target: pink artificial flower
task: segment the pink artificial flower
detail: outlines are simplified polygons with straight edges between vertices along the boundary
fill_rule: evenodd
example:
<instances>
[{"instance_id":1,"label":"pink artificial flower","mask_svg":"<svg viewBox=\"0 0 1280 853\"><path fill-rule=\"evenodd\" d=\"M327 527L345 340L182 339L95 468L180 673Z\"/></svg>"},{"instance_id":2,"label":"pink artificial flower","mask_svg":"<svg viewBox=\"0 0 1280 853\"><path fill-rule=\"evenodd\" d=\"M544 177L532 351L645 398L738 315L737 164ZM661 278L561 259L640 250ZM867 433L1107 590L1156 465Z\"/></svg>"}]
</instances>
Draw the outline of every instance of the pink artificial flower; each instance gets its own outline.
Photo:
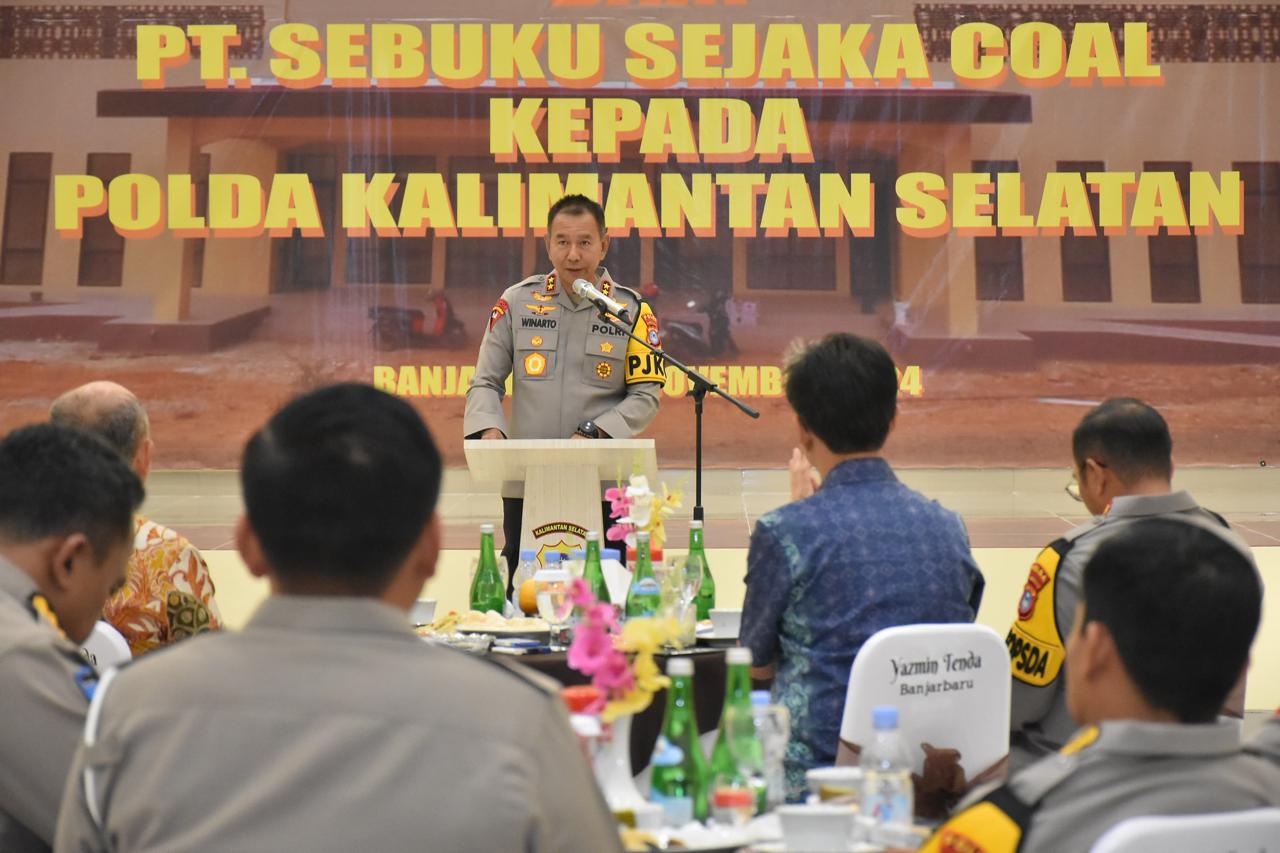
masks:
<instances>
[{"instance_id":1,"label":"pink artificial flower","mask_svg":"<svg viewBox=\"0 0 1280 853\"><path fill-rule=\"evenodd\" d=\"M574 637L568 652L568 665L573 669L586 675L593 676L606 669L614 657L620 655L614 648L613 636L603 625L593 621L579 623L574 633Z\"/></svg>"},{"instance_id":2,"label":"pink artificial flower","mask_svg":"<svg viewBox=\"0 0 1280 853\"><path fill-rule=\"evenodd\" d=\"M635 687L635 678L626 655L612 648L612 642L609 647L612 653L605 658L602 665L593 675L592 684L605 694L613 698L620 697Z\"/></svg>"},{"instance_id":3,"label":"pink artificial flower","mask_svg":"<svg viewBox=\"0 0 1280 853\"><path fill-rule=\"evenodd\" d=\"M608 528L606 532L606 539L610 541L623 541L632 530L631 525L625 525L617 524Z\"/></svg>"},{"instance_id":4,"label":"pink artificial flower","mask_svg":"<svg viewBox=\"0 0 1280 853\"><path fill-rule=\"evenodd\" d=\"M619 500L623 497L624 493L622 489L617 487L609 487L606 491L604 495L605 500L612 501L610 502Z\"/></svg>"},{"instance_id":5,"label":"pink artificial flower","mask_svg":"<svg viewBox=\"0 0 1280 853\"><path fill-rule=\"evenodd\" d=\"M593 599L592 605L587 610L587 620L595 624L601 625L615 633L620 632L621 627L617 620L617 614L612 604L595 603Z\"/></svg>"},{"instance_id":6,"label":"pink artificial flower","mask_svg":"<svg viewBox=\"0 0 1280 853\"><path fill-rule=\"evenodd\" d=\"M569 597L571 602L578 608L585 609L591 608L597 604L597 600L593 593L589 584L582 578L575 578L572 580Z\"/></svg>"}]
</instances>

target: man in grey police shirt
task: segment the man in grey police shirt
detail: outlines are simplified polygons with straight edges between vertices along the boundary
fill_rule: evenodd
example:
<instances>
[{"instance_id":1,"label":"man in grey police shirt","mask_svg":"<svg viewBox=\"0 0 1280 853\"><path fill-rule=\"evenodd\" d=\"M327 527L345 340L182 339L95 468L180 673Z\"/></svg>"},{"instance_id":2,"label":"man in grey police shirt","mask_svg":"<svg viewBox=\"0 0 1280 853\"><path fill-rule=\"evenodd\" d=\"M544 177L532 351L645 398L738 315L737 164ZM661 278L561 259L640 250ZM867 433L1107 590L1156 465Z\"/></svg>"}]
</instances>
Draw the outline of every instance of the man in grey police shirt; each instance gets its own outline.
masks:
<instances>
[{"instance_id":1,"label":"man in grey police shirt","mask_svg":"<svg viewBox=\"0 0 1280 853\"><path fill-rule=\"evenodd\" d=\"M577 279L585 279L626 308L632 319L631 333L655 346L661 341L656 316L637 292L614 282L602 265L610 245L601 205L583 195L568 195L556 202L548 212L546 251L554 269L548 274L534 275L508 288L493 307L479 352L474 378L467 394L462 435L469 439L630 438L642 431L656 416L666 366L622 331L601 320L591 303L575 295L572 286ZM504 555L513 576L519 545L523 505L523 482L503 484ZM509 425L502 406L507 377L512 379L512 416Z\"/></svg>"},{"instance_id":2,"label":"man in grey police shirt","mask_svg":"<svg viewBox=\"0 0 1280 853\"><path fill-rule=\"evenodd\" d=\"M555 684L521 668L422 642L409 626L406 612L434 571L442 536L436 506L441 476L441 456L424 424L410 405L368 386L337 384L301 397L278 412L246 445L241 474L247 517L237 525L237 546L251 573L271 581L272 594L240 633L206 635L141 660L100 684L66 789L55 849L63 851L330 851L342 853L408 850L612 851L621 847L615 825L569 724Z\"/></svg>"},{"instance_id":3,"label":"man in grey police shirt","mask_svg":"<svg viewBox=\"0 0 1280 853\"><path fill-rule=\"evenodd\" d=\"M0 852L48 851L52 842L65 781L98 677L78 646L90 633L108 597L124 583L126 564L132 553L133 514L144 497L141 483L122 457L100 439L68 427L43 424L17 429L0 442Z\"/></svg>"},{"instance_id":4,"label":"man in grey police shirt","mask_svg":"<svg viewBox=\"0 0 1280 853\"><path fill-rule=\"evenodd\" d=\"M1088 850L1110 828L1131 817L1223 813L1280 805L1280 768L1243 751L1236 723L1217 719L1217 712L1244 665L1260 621L1262 589L1257 569L1212 521L1186 516L1138 520L1104 541L1086 565L1069 639L1067 700L1071 713L1083 726L1057 754L1038 761L995 789L975 792L923 847L921 851L980 850L990 853L1068 853Z\"/></svg>"},{"instance_id":5,"label":"man in grey police shirt","mask_svg":"<svg viewBox=\"0 0 1280 853\"><path fill-rule=\"evenodd\" d=\"M1006 641L1011 657L1012 695L1010 770L1015 771L1063 746L1076 728L1065 700L1065 641L1080 595L1082 569L1100 544L1140 519L1163 516L1196 518L1210 522L1212 527L1222 530L1252 564L1252 554L1227 528L1221 517L1199 506L1187 491L1172 492L1172 441L1165 419L1152 407L1133 398L1112 398L1086 413L1072 436L1073 466L1079 498L1095 518L1044 547L1033 564ZM1244 668L1231 674L1238 681L1223 710L1237 717L1243 714Z\"/></svg>"}]
</instances>

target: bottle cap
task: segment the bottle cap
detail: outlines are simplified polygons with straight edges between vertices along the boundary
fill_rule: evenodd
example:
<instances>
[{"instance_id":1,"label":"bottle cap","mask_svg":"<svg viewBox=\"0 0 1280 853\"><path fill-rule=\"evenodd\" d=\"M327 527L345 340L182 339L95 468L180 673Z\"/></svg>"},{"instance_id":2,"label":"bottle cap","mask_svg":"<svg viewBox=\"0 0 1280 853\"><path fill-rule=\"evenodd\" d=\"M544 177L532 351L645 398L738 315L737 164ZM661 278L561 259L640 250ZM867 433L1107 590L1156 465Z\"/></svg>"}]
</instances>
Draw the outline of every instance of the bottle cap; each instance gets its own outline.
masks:
<instances>
[{"instance_id":1,"label":"bottle cap","mask_svg":"<svg viewBox=\"0 0 1280 853\"><path fill-rule=\"evenodd\" d=\"M531 561L536 559L536 551L532 549L521 549L519 556L520 561Z\"/></svg>"},{"instance_id":2,"label":"bottle cap","mask_svg":"<svg viewBox=\"0 0 1280 853\"><path fill-rule=\"evenodd\" d=\"M493 534L495 529L494 524L490 523L482 523L480 526L481 534Z\"/></svg>"},{"instance_id":3,"label":"bottle cap","mask_svg":"<svg viewBox=\"0 0 1280 853\"><path fill-rule=\"evenodd\" d=\"M550 567L554 564L558 564L563 557L562 552L556 551L549 551L546 555L544 561L545 566Z\"/></svg>"},{"instance_id":4,"label":"bottle cap","mask_svg":"<svg viewBox=\"0 0 1280 853\"><path fill-rule=\"evenodd\" d=\"M637 541L649 541L650 537L650 533L647 531L637 531L635 535L636 535Z\"/></svg>"},{"instance_id":5,"label":"bottle cap","mask_svg":"<svg viewBox=\"0 0 1280 853\"><path fill-rule=\"evenodd\" d=\"M587 542L594 541L600 541L600 531L588 531L585 538Z\"/></svg>"},{"instance_id":6,"label":"bottle cap","mask_svg":"<svg viewBox=\"0 0 1280 853\"><path fill-rule=\"evenodd\" d=\"M897 729L899 721L899 714L898 709L894 706L876 706L873 710L873 729L880 730Z\"/></svg>"},{"instance_id":7,"label":"bottle cap","mask_svg":"<svg viewBox=\"0 0 1280 853\"><path fill-rule=\"evenodd\" d=\"M704 522L701 520L691 520L690 523L690 530L698 530L703 529Z\"/></svg>"},{"instance_id":8,"label":"bottle cap","mask_svg":"<svg viewBox=\"0 0 1280 853\"><path fill-rule=\"evenodd\" d=\"M770 690L751 690L750 697L752 705L766 705L770 704L771 698Z\"/></svg>"},{"instance_id":9,"label":"bottle cap","mask_svg":"<svg viewBox=\"0 0 1280 853\"><path fill-rule=\"evenodd\" d=\"M692 676L694 670L692 660L686 657L674 657L668 660L666 671L668 676L678 676L683 677Z\"/></svg>"},{"instance_id":10,"label":"bottle cap","mask_svg":"<svg viewBox=\"0 0 1280 853\"><path fill-rule=\"evenodd\" d=\"M575 560L584 560L586 555L585 549L575 549L571 551L570 559Z\"/></svg>"},{"instance_id":11,"label":"bottle cap","mask_svg":"<svg viewBox=\"0 0 1280 853\"><path fill-rule=\"evenodd\" d=\"M612 560L617 561L620 559L621 553L620 549L610 548L605 548L601 550L601 556L602 560Z\"/></svg>"},{"instance_id":12,"label":"bottle cap","mask_svg":"<svg viewBox=\"0 0 1280 853\"><path fill-rule=\"evenodd\" d=\"M726 660L728 665L752 665L752 653L750 649L743 647L730 647L726 653Z\"/></svg>"}]
</instances>

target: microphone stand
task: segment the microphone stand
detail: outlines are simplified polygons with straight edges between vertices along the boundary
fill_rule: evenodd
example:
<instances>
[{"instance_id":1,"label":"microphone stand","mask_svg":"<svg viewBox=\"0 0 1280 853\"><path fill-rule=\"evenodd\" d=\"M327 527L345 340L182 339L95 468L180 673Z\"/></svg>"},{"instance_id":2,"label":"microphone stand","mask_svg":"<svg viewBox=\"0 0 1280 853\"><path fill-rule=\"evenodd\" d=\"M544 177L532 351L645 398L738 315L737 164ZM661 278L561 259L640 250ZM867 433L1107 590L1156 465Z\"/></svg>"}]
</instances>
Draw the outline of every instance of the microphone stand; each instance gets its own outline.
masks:
<instances>
[{"instance_id":1,"label":"microphone stand","mask_svg":"<svg viewBox=\"0 0 1280 853\"><path fill-rule=\"evenodd\" d=\"M673 365L686 375L691 386L687 395L693 398L695 405L695 504L693 510L693 520L704 521L704 511L702 503L702 456L703 410L704 400L708 392L713 392L726 400L752 418L759 418L759 412L726 392L708 379L659 347L651 344L646 340L631 333L631 327L622 323L604 307L592 301L600 320L624 332L628 338L639 343L665 363Z\"/></svg>"}]
</instances>

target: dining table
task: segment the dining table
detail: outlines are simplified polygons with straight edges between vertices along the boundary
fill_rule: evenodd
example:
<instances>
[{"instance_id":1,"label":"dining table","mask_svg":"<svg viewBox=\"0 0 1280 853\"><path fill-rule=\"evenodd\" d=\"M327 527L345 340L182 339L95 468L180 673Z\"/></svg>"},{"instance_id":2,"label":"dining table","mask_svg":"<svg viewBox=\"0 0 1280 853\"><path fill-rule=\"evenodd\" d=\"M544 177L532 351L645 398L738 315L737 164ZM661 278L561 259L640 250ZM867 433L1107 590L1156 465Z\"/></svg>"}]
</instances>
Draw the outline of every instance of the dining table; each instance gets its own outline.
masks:
<instances>
[{"instance_id":1,"label":"dining table","mask_svg":"<svg viewBox=\"0 0 1280 853\"><path fill-rule=\"evenodd\" d=\"M690 657L694 665L693 687L695 711L699 733L714 731L718 727L726 689L726 662L724 648L699 648L654 655L658 665L665 673L667 661L674 656ZM631 735L631 757L633 773L637 773L647 766L661 729L665 711L667 691L664 689L655 694L648 707L633 717ZM590 678L568 666L567 652L550 652L510 657L515 662L552 678L565 686L589 684Z\"/></svg>"}]
</instances>

